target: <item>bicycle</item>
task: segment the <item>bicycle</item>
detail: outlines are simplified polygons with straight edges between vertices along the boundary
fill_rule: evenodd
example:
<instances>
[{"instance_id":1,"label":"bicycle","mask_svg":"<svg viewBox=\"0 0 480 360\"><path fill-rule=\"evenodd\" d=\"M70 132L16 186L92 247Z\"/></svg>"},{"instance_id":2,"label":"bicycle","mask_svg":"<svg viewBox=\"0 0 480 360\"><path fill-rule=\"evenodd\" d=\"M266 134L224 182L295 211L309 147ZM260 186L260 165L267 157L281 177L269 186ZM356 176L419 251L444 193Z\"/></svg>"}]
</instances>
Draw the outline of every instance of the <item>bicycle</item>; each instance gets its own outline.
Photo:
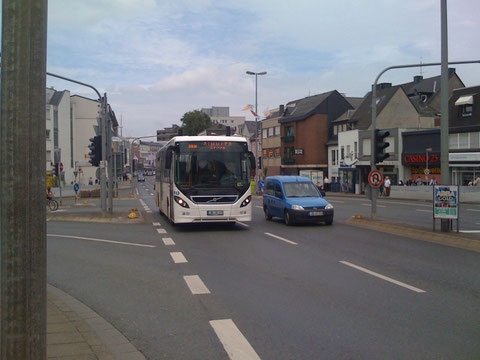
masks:
<instances>
[{"instance_id":1,"label":"bicycle","mask_svg":"<svg viewBox=\"0 0 480 360\"><path fill-rule=\"evenodd\" d=\"M59 206L57 201L54 199L48 199L47 197L47 204L48 208L52 211L56 211L57 210Z\"/></svg>"}]
</instances>

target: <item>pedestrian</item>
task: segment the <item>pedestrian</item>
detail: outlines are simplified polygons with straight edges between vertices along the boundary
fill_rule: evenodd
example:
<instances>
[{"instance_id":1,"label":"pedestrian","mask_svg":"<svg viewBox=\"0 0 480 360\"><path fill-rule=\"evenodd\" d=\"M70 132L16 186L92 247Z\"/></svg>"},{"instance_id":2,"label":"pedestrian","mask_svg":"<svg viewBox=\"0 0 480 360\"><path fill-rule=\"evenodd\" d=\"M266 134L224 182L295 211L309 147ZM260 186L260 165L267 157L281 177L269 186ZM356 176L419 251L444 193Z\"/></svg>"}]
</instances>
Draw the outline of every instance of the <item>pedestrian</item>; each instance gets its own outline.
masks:
<instances>
[{"instance_id":1,"label":"pedestrian","mask_svg":"<svg viewBox=\"0 0 480 360\"><path fill-rule=\"evenodd\" d=\"M435 178L432 178L429 183L430 187L431 186L437 185L437 182Z\"/></svg>"},{"instance_id":2,"label":"pedestrian","mask_svg":"<svg viewBox=\"0 0 480 360\"><path fill-rule=\"evenodd\" d=\"M330 184L329 180L327 176L325 176L324 181L324 187L325 191L330 191Z\"/></svg>"},{"instance_id":3,"label":"pedestrian","mask_svg":"<svg viewBox=\"0 0 480 360\"><path fill-rule=\"evenodd\" d=\"M423 185L423 182L420 176L418 176L415 182L417 186L419 185Z\"/></svg>"},{"instance_id":4,"label":"pedestrian","mask_svg":"<svg viewBox=\"0 0 480 360\"><path fill-rule=\"evenodd\" d=\"M474 184L474 180L472 179L468 182L467 186L473 186Z\"/></svg>"},{"instance_id":5,"label":"pedestrian","mask_svg":"<svg viewBox=\"0 0 480 360\"><path fill-rule=\"evenodd\" d=\"M398 186L399 185L400 186L404 186L404 183L402 179L400 179L399 182Z\"/></svg>"},{"instance_id":6,"label":"pedestrian","mask_svg":"<svg viewBox=\"0 0 480 360\"><path fill-rule=\"evenodd\" d=\"M390 196L391 185L391 181L388 176L385 179L384 184L385 192L385 196Z\"/></svg>"},{"instance_id":7,"label":"pedestrian","mask_svg":"<svg viewBox=\"0 0 480 360\"><path fill-rule=\"evenodd\" d=\"M88 185L93 185L93 182L92 177L90 177L88 183Z\"/></svg>"},{"instance_id":8,"label":"pedestrian","mask_svg":"<svg viewBox=\"0 0 480 360\"><path fill-rule=\"evenodd\" d=\"M480 187L480 175L477 175L477 179L476 177L474 185Z\"/></svg>"}]
</instances>

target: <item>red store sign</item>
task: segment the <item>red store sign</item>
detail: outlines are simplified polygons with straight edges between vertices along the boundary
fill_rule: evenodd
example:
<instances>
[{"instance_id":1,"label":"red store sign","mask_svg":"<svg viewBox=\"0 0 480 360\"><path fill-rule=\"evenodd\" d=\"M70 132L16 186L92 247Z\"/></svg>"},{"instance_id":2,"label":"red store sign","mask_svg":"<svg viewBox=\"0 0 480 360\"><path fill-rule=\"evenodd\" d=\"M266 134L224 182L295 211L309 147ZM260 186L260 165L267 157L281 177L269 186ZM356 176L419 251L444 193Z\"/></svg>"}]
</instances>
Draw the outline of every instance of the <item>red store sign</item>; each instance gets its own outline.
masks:
<instances>
[{"instance_id":1,"label":"red store sign","mask_svg":"<svg viewBox=\"0 0 480 360\"><path fill-rule=\"evenodd\" d=\"M402 163L405 165L425 165L427 161L427 155L425 154L402 154ZM433 164L440 163L440 154L438 153L432 153L428 154L428 162L429 164Z\"/></svg>"}]
</instances>

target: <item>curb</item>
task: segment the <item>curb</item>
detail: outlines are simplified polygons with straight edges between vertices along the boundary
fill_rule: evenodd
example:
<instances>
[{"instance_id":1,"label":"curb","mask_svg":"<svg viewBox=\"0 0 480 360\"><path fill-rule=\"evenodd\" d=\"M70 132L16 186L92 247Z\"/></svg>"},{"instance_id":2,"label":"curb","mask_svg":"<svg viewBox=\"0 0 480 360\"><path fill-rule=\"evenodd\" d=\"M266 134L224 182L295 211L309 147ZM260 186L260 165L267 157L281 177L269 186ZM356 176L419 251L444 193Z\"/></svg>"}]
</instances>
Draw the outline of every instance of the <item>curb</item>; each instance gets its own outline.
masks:
<instances>
[{"instance_id":1,"label":"curb","mask_svg":"<svg viewBox=\"0 0 480 360\"><path fill-rule=\"evenodd\" d=\"M48 303L56 313L47 317L47 355L48 359L65 358L81 358L90 359L92 355L99 359L114 359L145 360L144 355L136 349L134 345L113 326L94 311L84 304L51 284L47 284ZM60 322L59 318L65 319L65 322ZM72 333L77 336L72 338ZM63 341L59 340L64 336Z\"/></svg>"},{"instance_id":2,"label":"curb","mask_svg":"<svg viewBox=\"0 0 480 360\"><path fill-rule=\"evenodd\" d=\"M142 224L146 223L145 216L139 210L139 216L135 219L129 219L128 217L129 211L123 212L114 213L115 216L109 217L102 217L101 212L97 212L79 213L74 213L62 212L58 213L54 212L47 213L47 221L66 221L81 222L104 223L131 224Z\"/></svg>"},{"instance_id":3,"label":"curb","mask_svg":"<svg viewBox=\"0 0 480 360\"><path fill-rule=\"evenodd\" d=\"M435 243L459 248L476 252L480 252L480 241L457 236L423 230L411 227L407 225L383 220L357 219L353 217L348 219L344 222L345 224L369 229L385 233L407 237L413 239Z\"/></svg>"}]
</instances>

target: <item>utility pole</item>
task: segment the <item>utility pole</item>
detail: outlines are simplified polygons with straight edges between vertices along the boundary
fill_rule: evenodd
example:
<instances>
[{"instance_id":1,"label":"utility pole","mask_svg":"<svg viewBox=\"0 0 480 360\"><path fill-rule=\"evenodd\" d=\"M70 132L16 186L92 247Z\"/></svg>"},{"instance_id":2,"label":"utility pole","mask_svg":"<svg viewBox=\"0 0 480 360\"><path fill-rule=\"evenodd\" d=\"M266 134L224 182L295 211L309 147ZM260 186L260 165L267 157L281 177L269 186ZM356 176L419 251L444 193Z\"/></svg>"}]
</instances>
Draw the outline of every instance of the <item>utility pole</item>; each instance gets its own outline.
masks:
<instances>
[{"instance_id":1,"label":"utility pole","mask_svg":"<svg viewBox=\"0 0 480 360\"><path fill-rule=\"evenodd\" d=\"M107 208L107 201L106 197L107 195L106 178L107 180L106 173L107 147L107 136L108 138L107 129L107 102L106 95L105 93L101 100L101 111L102 109L101 118L101 124L99 128L101 129L102 141L101 148L102 146L102 157L100 167L100 183L101 206L102 210L102 214L105 215Z\"/></svg>"},{"instance_id":2,"label":"utility pole","mask_svg":"<svg viewBox=\"0 0 480 360\"><path fill-rule=\"evenodd\" d=\"M2 0L2 45L0 151L0 242L0 359L46 360L46 192L46 149L45 145L46 123L46 51L47 29L47 0Z\"/></svg>"}]
</instances>

